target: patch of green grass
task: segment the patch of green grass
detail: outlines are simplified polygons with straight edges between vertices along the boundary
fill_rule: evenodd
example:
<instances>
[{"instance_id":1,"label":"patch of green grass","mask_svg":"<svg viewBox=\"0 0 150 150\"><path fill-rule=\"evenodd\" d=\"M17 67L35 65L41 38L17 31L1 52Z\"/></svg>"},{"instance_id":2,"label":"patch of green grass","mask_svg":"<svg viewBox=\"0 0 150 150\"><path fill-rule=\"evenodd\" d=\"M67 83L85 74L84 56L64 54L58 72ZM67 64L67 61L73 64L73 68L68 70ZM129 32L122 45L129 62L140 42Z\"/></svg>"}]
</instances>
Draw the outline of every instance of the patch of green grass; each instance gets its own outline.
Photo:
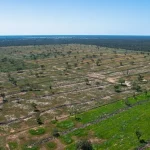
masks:
<instances>
[{"instance_id":1,"label":"patch of green grass","mask_svg":"<svg viewBox=\"0 0 150 150\"><path fill-rule=\"evenodd\" d=\"M136 97L132 97L128 98L129 102L132 104L133 104L139 101L150 99L150 92L146 93L148 94L142 93L141 94L134 96Z\"/></svg>"},{"instance_id":2,"label":"patch of green grass","mask_svg":"<svg viewBox=\"0 0 150 150\"><path fill-rule=\"evenodd\" d=\"M140 105L138 105L126 111L124 111L111 117L96 124L87 127L83 129L79 129L65 136L73 137L72 136L80 137L86 136L86 138L90 130L94 133L94 136L100 139L104 139L102 140L106 141L100 144L93 144L94 150L105 149L119 150L121 149L125 150L130 149L134 149L141 145L136 135L136 131L139 130L142 134L141 139L143 139L148 142L150 136L150 132L149 128L150 124L150 120L149 116L150 112L150 102L147 102ZM92 113L96 112L98 115L97 111L102 112L97 109L87 112L83 113L84 117L90 115L90 112L93 111ZM71 145L67 146L66 150L75 150L75 147L73 142ZM148 98L143 95L139 95L138 99L145 100ZM103 106L109 110L109 106L110 106L110 110L112 110L112 105L115 106L115 104L109 104L111 105ZM118 106L118 104L117 103L121 103L122 102L117 102L116 101L116 106ZM84 121L87 122L88 118ZM83 117L82 115L81 113L81 117ZM102 110L104 109L103 107Z\"/></svg>"},{"instance_id":3,"label":"patch of green grass","mask_svg":"<svg viewBox=\"0 0 150 150\"><path fill-rule=\"evenodd\" d=\"M50 143L47 143L47 148L51 150L56 148L56 146L57 148L56 143L52 142L48 142Z\"/></svg>"},{"instance_id":4,"label":"patch of green grass","mask_svg":"<svg viewBox=\"0 0 150 150\"><path fill-rule=\"evenodd\" d=\"M93 127L88 127L91 128L95 133L95 134L98 138L107 139L101 146L101 148L105 149L108 147L110 147L110 149L131 149L136 147L140 145L140 144L135 134L136 130L140 130L142 133L142 138L145 140L149 140L150 134L149 128L150 122L149 115L147 114L150 114L150 102L147 103L142 105L140 105L135 107L125 112L123 112L120 114L114 116L102 122L97 124L98 125L93 125Z\"/></svg>"},{"instance_id":5,"label":"patch of green grass","mask_svg":"<svg viewBox=\"0 0 150 150\"><path fill-rule=\"evenodd\" d=\"M86 137L88 134L88 132L83 129L79 129L75 131L74 130L73 135L74 135L78 137Z\"/></svg>"},{"instance_id":6,"label":"patch of green grass","mask_svg":"<svg viewBox=\"0 0 150 150\"><path fill-rule=\"evenodd\" d=\"M61 136L62 141L66 144L71 144L73 141L71 137L67 135L63 135L65 136Z\"/></svg>"},{"instance_id":7,"label":"patch of green grass","mask_svg":"<svg viewBox=\"0 0 150 150\"><path fill-rule=\"evenodd\" d=\"M10 142L8 143L10 150L15 150L19 147L18 146L17 142Z\"/></svg>"},{"instance_id":8,"label":"patch of green grass","mask_svg":"<svg viewBox=\"0 0 150 150\"><path fill-rule=\"evenodd\" d=\"M76 150L76 146L74 142L73 144L68 145L65 150Z\"/></svg>"},{"instance_id":9,"label":"patch of green grass","mask_svg":"<svg viewBox=\"0 0 150 150\"><path fill-rule=\"evenodd\" d=\"M106 114L108 114L115 111L116 110L120 109L124 107L125 107L125 101L123 100L119 100L121 101L118 101L114 103L103 106L101 106L95 109L90 110L87 112L81 113L83 114L78 114L78 117L82 120L79 120L83 123L87 123L91 121L96 120L97 118ZM131 97L128 99L131 104L133 104L139 101L146 100L150 98L150 92L148 92L146 96L144 93L143 93L139 95L136 96L136 98Z\"/></svg>"},{"instance_id":10,"label":"patch of green grass","mask_svg":"<svg viewBox=\"0 0 150 150\"><path fill-rule=\"evenodd\" d=\"M145 141L149 140L150 134L149 127L150 121L148 113L149 115L150 113L150 103L145 104L141 105L140 105L125 112L123 112L120 114L114 116L97 124L89 127L84 130L88 131L90 130L94 131L96 137L100 138L101 139L108 139L102 144L97 146L101 149L108 149L106 148L118 150L121 149L125 150L128 149L133 149L139 146L140 146L140 144L135 134L136 130L140 130L142 133L142 139L147 140Z\"/></svg>"},{"instance_id":11,"label":"patch of green grass","mask_svg":"<svg viewBox=\"0 0 150 150\"><path fill-rule=\"evenodd\" d=\"M119 101L114 103L99 107L95 109L89 110L88 112L84 112L84 113L78 115L78 117L82 120L79 120L83 123L86 123L94 120L101 116L112 112L116 110L124 107L125 105L123 100Z\"/></svg>"},{"instance_id":12,"label":"patch of green grass","mask_svg":"<svg viewBox=\"0 0 150 150\"><path fill-rule=\"evenodd\" d=\"M39 128L37 129L33 129L29 130L29 133L32 135L40 135L45 134L46 130L45 128Z\"/></svg>"},{"instance_id":13,"label":"patch of green grass","mask_svg":"<svg viewBox=\"0 0 150 150\"><path fill-rule=\"evenodd\" d=\"M74 122L70 120L64 120L66 121L59 122L57 123L57 127L64 129L68 129L74 127Z\"/></svg>"}]
</instances>

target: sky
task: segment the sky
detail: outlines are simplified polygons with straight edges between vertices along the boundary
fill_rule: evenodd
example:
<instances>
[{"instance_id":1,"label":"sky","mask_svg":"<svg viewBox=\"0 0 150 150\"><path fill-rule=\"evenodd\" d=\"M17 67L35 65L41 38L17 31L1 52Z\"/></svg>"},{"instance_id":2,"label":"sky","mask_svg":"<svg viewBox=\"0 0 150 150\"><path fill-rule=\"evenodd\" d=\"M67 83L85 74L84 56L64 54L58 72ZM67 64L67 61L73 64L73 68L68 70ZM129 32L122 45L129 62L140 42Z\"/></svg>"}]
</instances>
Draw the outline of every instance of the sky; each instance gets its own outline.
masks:
<instances>
[{"instance_id":1,"label":"sky","mask_svg":"<svg viewBox=\"0 0 150 150\"><path fill-rule=\"evenodd\" d=\"M150 0L0 0L0 35L150 35Z\"/></svg>"}]
</instances>

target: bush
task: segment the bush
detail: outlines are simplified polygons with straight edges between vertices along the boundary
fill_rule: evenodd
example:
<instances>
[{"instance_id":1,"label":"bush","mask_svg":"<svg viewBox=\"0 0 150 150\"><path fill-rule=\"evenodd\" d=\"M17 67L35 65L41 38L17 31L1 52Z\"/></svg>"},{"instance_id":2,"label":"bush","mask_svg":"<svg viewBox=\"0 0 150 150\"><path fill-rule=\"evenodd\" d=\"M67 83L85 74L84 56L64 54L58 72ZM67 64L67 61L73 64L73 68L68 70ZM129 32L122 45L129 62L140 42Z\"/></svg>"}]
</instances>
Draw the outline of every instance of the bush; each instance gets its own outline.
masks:
<instances>
[{"instance_id":1,"label":"bush","mask_svg":"<svg viewBox=\"0 0 150 150\"><path fill-rule=\"evenodd\" d=\"M79 129L75 131L74 130L74 135L78 137L85 137L89 134L83 129Z\"/></svg>"},{"instance_id":2,"label":"bush","mask_svg":"<svg viewBox=\"0 0 150 150\"><path fill-rule=\"evenodd\" d=\"M119 92L117 93L121 92L120 86L119 85L115 85L114 88L115 88L115 92Z\"/></svg>"},{"instance_id":3,"label":"bush","mask_svg":"<svg viewBox=\"0 0 150 150\"><path fill-rule=\"evenodd\" d=\"M133 85L132 89L137 91L138 92L142 92L142 90L141 85L140 87L137 83L133 83Z\"/></svg>"},{"instance_id":4,"label":"bush","mask_svg":"<svg viewBox=\"0 0 150 150\"><path fill-rule=\"evenodd\" d=\"M8 143L10 150L16 150L18 146L17 142L10 142Z\"/></svg>"},{"instance_id":5,"label":"bush","mask_svg":"<svg viewBox=\"0 0 150 150\"><path fill-rule=\"evenodd\" d=\"M78 142L77 141L76 148L78 150L93 150L93 148L91 142L87 140L82 140Z\"/></svg>"},{"instance_id":6,"label":"bush","mask_svg":"<svg viewBox=\"0 0 150 150\"><path fill-rule=\"evenodd\" d=\"M44 124L43 123L40 117L37 118L37 123L40 125Z\"/></svg>"},{"instance_id":7,"label":"bush","mask_svg":"<svg viewBox=\"0 0 150 150\"><path fill-rule=\"evenodd\" d=\"M55 137L59 137L60 135L58 129L54 129L52 132L52 135Z\"/></svg>"},{"instance_id":8,"label":"bush","mask_svg":"<svg viewBox=\"0 0 150 150\"><path fill-rule=\"evenodd\" d=\"M122 86L125 85L124 82L125 84L125 80L121 78L120 80L119 78L119 82Z\"/></svg>"},{"instance_id":9,"label":"bush","mask_svg":"<svg viewBox=\"0 0 150 150\"><path fill-rule=\"evenodd\" d=\"M147 142L143 139L141 139L140 142L142 144L147 144Z\"/></svg>"}]
</instances>

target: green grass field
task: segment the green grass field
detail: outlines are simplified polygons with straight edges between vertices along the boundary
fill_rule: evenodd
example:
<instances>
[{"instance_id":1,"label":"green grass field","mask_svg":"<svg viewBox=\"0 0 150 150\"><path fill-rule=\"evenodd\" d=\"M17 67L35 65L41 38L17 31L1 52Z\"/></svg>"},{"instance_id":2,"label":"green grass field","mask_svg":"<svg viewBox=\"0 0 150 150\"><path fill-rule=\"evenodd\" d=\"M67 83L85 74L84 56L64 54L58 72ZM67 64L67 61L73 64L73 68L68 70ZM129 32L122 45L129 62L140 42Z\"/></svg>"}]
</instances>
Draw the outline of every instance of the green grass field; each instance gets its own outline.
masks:
<instances>
[{"instance_id":1,"label":"green grass field","mask_svg":"<svg viewBox=\"0 0 150 150\"><path fill-rule=\"evenodd\" d=\"M114 116L94 125L92 125L88 127L78 131L73 132L68 135L70 138L76 136L79 138L87 138L91 139L98 138L98 140L103 142L98 142L93 145L95 150L106 149L114 150L118 150L122 149L125 150L130 149L134 149L139 146L141 145L137 138L136 133L138 130L142 133L142 137L140 137L146 141L149 141L150 137L150 102L147 102L143 104L135 107L124 112L119 113ZM70 144L66 149L70 150L74 150L75 149L74 144ZM84 117L83 118L91 112L91 111L86 113L80 116ZM97 112L101 110L102 109L98 110L94 110ZM85 122L85 119L83 119L83 122ZM90 121L86 119L86 122ZM83 133L87 133L87 134L83 134ZM88 134L92 133L92 135Z\"/></svg>"}]
</instances>

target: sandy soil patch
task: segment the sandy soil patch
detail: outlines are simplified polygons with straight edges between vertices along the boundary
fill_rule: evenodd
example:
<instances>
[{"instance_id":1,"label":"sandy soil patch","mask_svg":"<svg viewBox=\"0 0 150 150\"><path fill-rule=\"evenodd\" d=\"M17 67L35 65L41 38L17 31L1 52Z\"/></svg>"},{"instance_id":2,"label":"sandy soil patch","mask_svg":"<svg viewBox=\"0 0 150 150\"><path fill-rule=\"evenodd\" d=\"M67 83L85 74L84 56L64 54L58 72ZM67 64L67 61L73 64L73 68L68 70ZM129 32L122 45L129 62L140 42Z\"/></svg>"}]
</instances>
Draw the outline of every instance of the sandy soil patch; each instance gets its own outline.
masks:
<instances>
[{"instance_id":1,"label":"sandy soil patch","mask_svg":"<svg viewBox=\"0 0 150 150\"><path fill-rule=\"evenodd\" d=\"M91 73L93 74L88 74L87 76L92 78L103 79L105 78L105 76L101 74L97 73Z\"/></svg>"},{"instance_id":2,"label":"sandy soil patch","mask_svg":"<svg viewBox=\"0 0 150 150\"><path fill-rule=\"evenodd\" d=\"M107 97L104 97L101 99L108 100L112 98L109 96L105 96Z\"/></svg>"},{"instance_id":3,"label":"sandy soil patch","mask_svg":"<svg viewBox=\"0 0 150 150\"><path fill-rule=\"evenodd\" d=\"M117 79L115 78L110 77L106 79L108 80L107 81L111 83L116 83Z\"/></svg>"},{"instance_id":4,"label":"sandy soil patch","mask_svg":"<svg viewBox=\"0 0 150 150\"><path fill-rule=\"evenodd\" d=\"M62 120L60 121L65 120L67 119L69 115L64 114L62 115L58 117L57 116L57 120L60 120L58 121Z\"/></svg>"},{"instance_id":5,"label":"sandy soil patch","mask_svg":"<svg viewBox=\"0 0 150 150\"><path fill-rule=\"evenodd\" d=\"M56 139L54 141L57 145L57 146L56 150L64 150L65 149L65 145L60 142L60 140Z\"/></svg>"}]
</instances>

